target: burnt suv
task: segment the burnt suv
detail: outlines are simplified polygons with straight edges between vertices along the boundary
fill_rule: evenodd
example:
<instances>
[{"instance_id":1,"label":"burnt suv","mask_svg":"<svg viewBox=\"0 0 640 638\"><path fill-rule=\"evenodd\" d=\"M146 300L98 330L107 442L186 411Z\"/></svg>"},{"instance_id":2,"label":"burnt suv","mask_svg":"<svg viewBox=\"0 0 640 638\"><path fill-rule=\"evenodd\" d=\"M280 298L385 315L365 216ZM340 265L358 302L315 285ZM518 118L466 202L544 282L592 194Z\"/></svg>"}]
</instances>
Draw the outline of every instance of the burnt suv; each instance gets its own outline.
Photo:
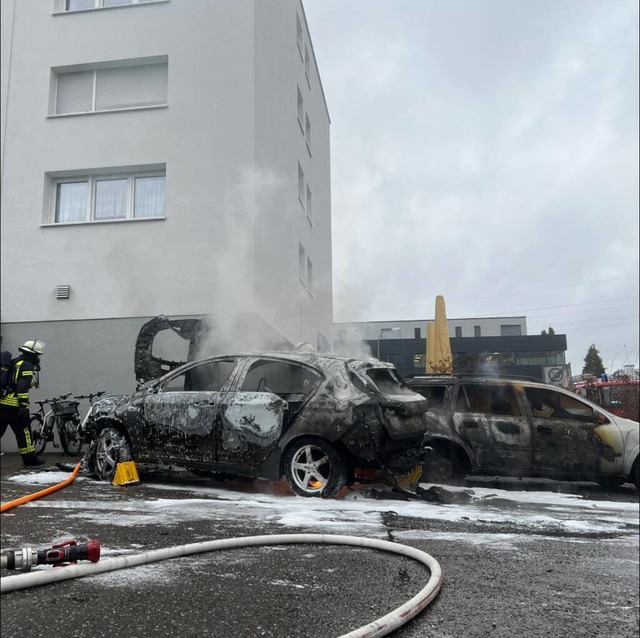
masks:
<instances>
[{"instance_id":1,"label":"burnt suv","mask_svg":"<svg viewBox=\"0 0 640 638\"><path fill-rule=\"evenodd\" d=\"M326 354L297 351L227 355L206 358L181 365L166 363L171 370L156 380L143 381L133 395L104 397L93 404L82 425L83 438L91 443L83 463L102 480L112 481L118 462L132 459L138 463L171 465L221 476L246 476L278 479L284 476L298 495L331 497L354 480L356 468L379 468L404 476L425 460L426 400L406 387L392 365L372 359L358 360ZM149 330L143 330L137 354L151 353ZM135 369L139 372L145 369L138 356Z\"/></svg>"},{"instance_id":2,"label":"burnt suv","mask_svg":"<svg viewBox=\"0 0 640 638\"><path fill-rule=\"evenodd\" d=\"M595 404L561 388L533 381L470 376L450 377L423 376L407 379L407 385L427 399L428 434L425 440L433 451L423 477L432 482L457 483L467 474L544 477L568 480L594 480L604 486L611 487L630 481L639 489L639 423L613 415Z\"/></svg>"}]
</instances>

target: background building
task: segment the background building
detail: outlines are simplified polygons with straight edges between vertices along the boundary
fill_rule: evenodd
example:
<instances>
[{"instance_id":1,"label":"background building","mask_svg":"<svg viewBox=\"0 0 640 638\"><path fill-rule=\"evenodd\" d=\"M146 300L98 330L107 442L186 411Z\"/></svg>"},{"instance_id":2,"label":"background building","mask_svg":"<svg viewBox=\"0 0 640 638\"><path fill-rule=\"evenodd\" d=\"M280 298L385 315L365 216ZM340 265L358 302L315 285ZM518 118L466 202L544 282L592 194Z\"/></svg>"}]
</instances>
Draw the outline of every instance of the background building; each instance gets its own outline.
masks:
<instances>
[{"instance_id":1,"label":"background building","mask_svg":"<svg viewBox=\"0 0 640 638\"><path fill-rule=\"evenodd\" d=\"M567 347L566 335L527 335L526 316L512 317L448 319L449 334L455 370L461 372L477 371L486 374L497 374L527 376L558 385L569 386L572 371L564 359ZM340 323L335 326L336 341L334 345L335 351L354 356L373 356L394 364L404 377L425 373L426 335L427 320L410 321Z\"/></svg>"},{"instance_id":2,"label":"background building","mask_svg":"<svg viewBox=\"0 0 640 638\"><path fill-rule=\"evenodd\" d=\"M3 348L14 351L28 338L46 341L41 388L34 397L105 390L115 394L134 390L133 353L138 330L151 316L216 317L216 338L211 350L266 347L274 343L308 341L321 350L332 343L332 293L329 116L301 1L292 0L1 0L2 58L1 177L2 181L1 312Z\"/></svg>"}]
</instances>

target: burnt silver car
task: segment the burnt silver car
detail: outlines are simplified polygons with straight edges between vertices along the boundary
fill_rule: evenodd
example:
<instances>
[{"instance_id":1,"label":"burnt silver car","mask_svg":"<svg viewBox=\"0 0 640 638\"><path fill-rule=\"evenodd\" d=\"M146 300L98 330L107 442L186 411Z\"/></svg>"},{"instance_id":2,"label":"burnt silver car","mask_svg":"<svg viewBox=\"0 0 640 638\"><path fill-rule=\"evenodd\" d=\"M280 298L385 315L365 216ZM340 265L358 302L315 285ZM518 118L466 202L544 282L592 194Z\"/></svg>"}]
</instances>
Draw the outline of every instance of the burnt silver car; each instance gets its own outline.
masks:
<instances>
[{"instance_id":1,"label":"burnt silver car","mask_svg":"<svg viewBox=\"0 0 640 638\"><path fill-rule=\"evenodd\" d=\"M138 463L171 465L222 476L245 476L275 479L285 477L296 494L307 496L333 496L354 480L357 468L381 468L402 477L424 462L426 423L426 400L407 388L390 363L303 352L226 355L211 357L177 366L159 378L143 382L133 395L105 397L95 403L82 424L83 435L91 442L84 464L102 480L112 481L118 463L131 458Z\"/></svg>"}]
</instances>

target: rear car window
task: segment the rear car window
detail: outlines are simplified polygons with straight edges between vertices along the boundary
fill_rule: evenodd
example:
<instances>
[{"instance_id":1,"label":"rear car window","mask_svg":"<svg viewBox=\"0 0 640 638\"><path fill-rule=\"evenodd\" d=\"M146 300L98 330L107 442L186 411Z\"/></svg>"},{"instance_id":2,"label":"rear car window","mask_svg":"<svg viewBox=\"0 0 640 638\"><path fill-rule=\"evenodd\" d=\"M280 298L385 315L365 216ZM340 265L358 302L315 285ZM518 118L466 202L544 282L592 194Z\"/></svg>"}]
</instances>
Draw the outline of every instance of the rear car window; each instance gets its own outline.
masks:
<instances>
[{"instance_id":1,"label":"rear car window","mask_svg":"<svg viewBox=\"0 0 640 638\"><path fill-rule=\"evenodd\" d=\"M406 388L393 369L387 368L371 368L367 370L366 374L380 392L384 394L395 395L407 392Z\"/></svg>"},{"instance_id":2,"label":"rear car window","mask_svg":"<svg viewBox=\"0 0 640 638\"><path fill-rule=\"evenodd\" d=\"M322 379L319 373L305 366L289 362L264 359L256 361L251 365L246 375L241 388L242 391L257 392L270 392L285 397L292 395L308 395L316 389Z\"/></svg>"},{"instance_id":3,"label":"rear car window","mask_svg":"<svg viewBox=\"0 0 640 638\"><path fill-rule=\"evenodd\" d=\"M440 386L436 385L431 386L419 387L412 388L426 399L427 399L429 410L437 409L441 409L444 407L444 403L447 386L443 385Z\"/></svg>"},{"instance_id":4,"label":"rear car window","mask_svg":"<svg viewBox=\"0 0 640 638\"><path fill-rule=\"evenodd\" d=\"M459 386L456 401L456 411L463 412L480 413L490 415L500 415L521 416L521 412L513 386L500 384L478 384L468 383Z\"/></svg>"}]
</instances>

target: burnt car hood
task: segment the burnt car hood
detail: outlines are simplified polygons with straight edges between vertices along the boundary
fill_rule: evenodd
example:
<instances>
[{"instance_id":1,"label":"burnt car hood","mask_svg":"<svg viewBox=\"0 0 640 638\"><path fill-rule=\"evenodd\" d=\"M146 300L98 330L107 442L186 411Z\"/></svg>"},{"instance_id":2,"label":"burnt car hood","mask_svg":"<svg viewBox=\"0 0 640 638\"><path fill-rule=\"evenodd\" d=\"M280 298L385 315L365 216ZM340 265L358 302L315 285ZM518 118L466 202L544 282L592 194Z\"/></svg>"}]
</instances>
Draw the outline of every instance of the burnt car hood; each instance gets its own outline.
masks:
<instances>
[{"instance_id":1,"label":"burnt car hood","mask_svg":"<svg viewBox=\"0 0 640 638\"><path fill-rule=\"evenodd\" d=\"M152 353L154 340L159 333L165 330L171 330L189 342L188 360L191 360L197 338L206 331L206 327L202 319L184 319L170 320L164 315L159 315L143 325L138 335L135 350L135 376L139 385L162 376L188 361L172 361L156 357Z\"/></svg>"}]
</instances>

